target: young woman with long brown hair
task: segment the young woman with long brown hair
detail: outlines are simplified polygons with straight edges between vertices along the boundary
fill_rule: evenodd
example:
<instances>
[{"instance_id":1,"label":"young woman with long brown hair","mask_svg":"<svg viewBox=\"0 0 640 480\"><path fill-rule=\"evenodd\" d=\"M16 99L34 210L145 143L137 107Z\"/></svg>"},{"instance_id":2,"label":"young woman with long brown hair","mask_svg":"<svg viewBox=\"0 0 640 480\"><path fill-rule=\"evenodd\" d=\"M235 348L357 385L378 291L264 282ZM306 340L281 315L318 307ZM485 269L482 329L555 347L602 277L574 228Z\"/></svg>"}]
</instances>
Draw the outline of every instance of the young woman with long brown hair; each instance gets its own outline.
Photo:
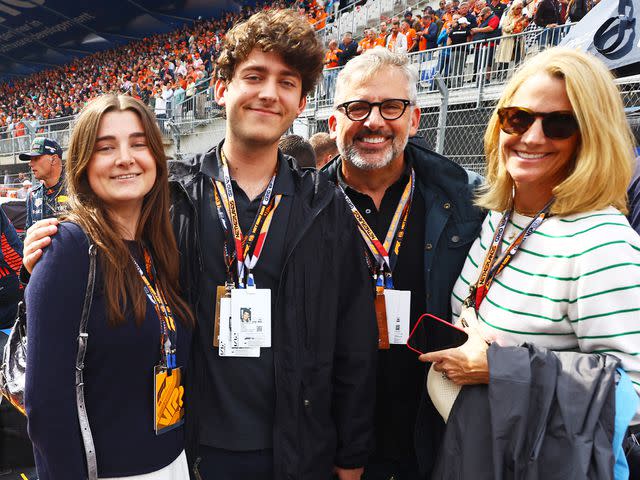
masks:
<instances>
[{"instance_id":1,"label":"young woman with long brown hair","mask_svg":"<svg viewBox=\"0 0 640 480\"><path fill-rule=\"evenodd\" d=\"M156 480L188 478L181 421L185 406L180 385L169 382L183 375L188 355L193 317L178 291L178 251L169 219L169 198L166 161L159 129L151 112L139 101L127 96L105 95L90 102L79 116L71 138L66 169L70 210L32 274L26 293L29 337L28 369L25 401L40 480L87 478L86 460L76 404L76 371L77 338L90 264L89 244L94 244L97 252L96 280L88 323L88 344L84 365L84 387L86 408L95 446L99 478L136 478ZM164 386L176 391L166 408L161 395Z\"/></svg>"}]
</instances>

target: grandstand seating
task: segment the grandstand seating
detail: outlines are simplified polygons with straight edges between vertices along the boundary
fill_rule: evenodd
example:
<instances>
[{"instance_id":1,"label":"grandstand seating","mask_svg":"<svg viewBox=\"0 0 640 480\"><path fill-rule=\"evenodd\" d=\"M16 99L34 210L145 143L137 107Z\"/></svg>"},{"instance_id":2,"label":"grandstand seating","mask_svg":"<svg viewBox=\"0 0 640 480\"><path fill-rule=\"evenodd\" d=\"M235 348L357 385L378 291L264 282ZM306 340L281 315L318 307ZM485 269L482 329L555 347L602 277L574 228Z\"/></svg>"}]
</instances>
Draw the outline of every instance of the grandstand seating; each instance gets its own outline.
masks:
<instances>
[{"instance_id":1,"label":"grandstand seating","mask_svg":"<svg viewBox=\"0 0 640 480\"><path fill-rule=\"evenodd\" d=\"M64 73L57 78L80 76L88 66L102 65L107 68L116 62L130 74L119 78L113 68L111 82L106 85L91 83L89 89L83 92L84 101L105 91L128 91L153 103L153 97L159 95L158 78L174 82L176 75L166 73L167 64L174 63L177 69L178 60L186 55L190 63L196 51L207 63L207 68L199 76L197 92L159 116L160 123L168 138L191 131L198 125L218 116L220 111L213 100L209 86L212 63L224 29L255 10L246 9L240 14L227 14L216 20L207 20L176 32L155 36L117 50L86 57L60 69ZM474 91L485 88L486 80L490 79L494 88L508 78L510 73L525 56L493 70L491 78L475 74L487 71L487 65L475 60L477 53L482 51L481 45L477 42L458 47L442 47L431 51L412 54L411 59L420 71L419 91L423 102L428 95L438 95L433 79L436 73L443 77L449 89L467 90L466 96L473 96ZM357 6L351 4L340 11L334 21L318 32L320 38L341 37L344 32L351 31L358 37L364 29L392 15L400 16L408 9L421 11L423 4L408 2L412 0L368 0L365 4ZM0 153L13 153L27 149L32 135L43 134L54 136L62 145L66 145L74 121L59 114L59 104L53 103L52 119L39 118L36 131L28 125L23 130L23 135L18 135L16 116L21 110L13 111L13 130L2 126L3 107L7 110L6 106L0 105ZM333 92L324 91L321 81L318 89L310 95L307 110L308 114L330 106ZM25 89L19 87L35 85L34 78L27 78L12 86L0 85L0 96L15 101ZM465 65L461 72L450 72L449 60L457 49L465 49ZM534 31L521 34L523 44L527 43L527 52L533 52L542 46L535 40L539 34ZM126 61L136 66L146 61L150 66L145 70L129 71ZM65 107L65 112L76 114L83 102L79 101ZM570 25L554 29L558 36L565 34ZM62 90L71 91L78 86L70 81ZM36 81L44 82L47 73L34 75ZM130 59L130 51L141 51L138 58ZM135 72L145 71L146 78L135 78ZM177 52L172 45L180 45ZM170 56L163 56L169 50Z\"/></svg>"}]
</instances>

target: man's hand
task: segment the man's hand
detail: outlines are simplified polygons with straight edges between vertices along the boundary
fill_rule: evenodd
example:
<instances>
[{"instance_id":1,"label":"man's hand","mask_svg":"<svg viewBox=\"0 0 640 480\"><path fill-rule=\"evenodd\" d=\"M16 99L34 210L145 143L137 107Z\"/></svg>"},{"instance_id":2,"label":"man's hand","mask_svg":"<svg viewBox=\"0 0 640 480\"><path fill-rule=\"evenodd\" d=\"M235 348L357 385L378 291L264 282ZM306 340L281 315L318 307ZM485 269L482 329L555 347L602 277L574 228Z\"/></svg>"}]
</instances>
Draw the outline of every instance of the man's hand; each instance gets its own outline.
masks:
<instances>
[{"instance_id":1,"label":"man's hand","mask_svg":"<svg viewBox=\"0 0 640 480\"><path fill-rule=\"evenodd\" d=\"M353 469L345 469L335 466L334 471L337 476L339 480L360 480L362 476L364 471L364 467L357 468Z\"/></svg>"},{"instance_id":2,"label":"man's hand","mask_svg":"<svg viewBox=\"0 0 640 480\"><path fill-rule=\"evenodd\" d=\"M27 230L27 234L24 241L23 256L23 264L26 270L31 274L35 265L42 255L43 251L51 242L51 236L57 234L57 226L60 222L55 218L48 218L36 222Z\"/></svg>"}]
</instances>

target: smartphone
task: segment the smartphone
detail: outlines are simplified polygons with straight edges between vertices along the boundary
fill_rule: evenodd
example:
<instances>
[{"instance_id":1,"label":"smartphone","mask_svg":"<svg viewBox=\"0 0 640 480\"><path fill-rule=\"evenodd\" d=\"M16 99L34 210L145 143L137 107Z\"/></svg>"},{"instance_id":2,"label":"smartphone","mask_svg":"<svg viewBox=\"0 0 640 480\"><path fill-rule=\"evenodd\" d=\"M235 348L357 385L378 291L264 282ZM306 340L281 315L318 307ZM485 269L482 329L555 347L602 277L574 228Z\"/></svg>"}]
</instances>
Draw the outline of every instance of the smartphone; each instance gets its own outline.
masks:
<instances>
[{"instance_id":1,"label":"smartphone","mask_svg":"<svg viewBox=\"0 0 640 480\"><path fill-rule=\"evenodd\" d=\"M417 321L410 334L407 341L406 346L413 351L421 355L428 352L421 351L424 347L420 346L417 341L419 336L416 333L423 320L427 320L424 326L426 336L436 338L438 342L428 342L441 345L439 348L432 350L435 351L450 348L456 348L464 344L468 339L468 334L461 328L445 320L430 314L423 314Z\"/></svg>"}]
</instances>

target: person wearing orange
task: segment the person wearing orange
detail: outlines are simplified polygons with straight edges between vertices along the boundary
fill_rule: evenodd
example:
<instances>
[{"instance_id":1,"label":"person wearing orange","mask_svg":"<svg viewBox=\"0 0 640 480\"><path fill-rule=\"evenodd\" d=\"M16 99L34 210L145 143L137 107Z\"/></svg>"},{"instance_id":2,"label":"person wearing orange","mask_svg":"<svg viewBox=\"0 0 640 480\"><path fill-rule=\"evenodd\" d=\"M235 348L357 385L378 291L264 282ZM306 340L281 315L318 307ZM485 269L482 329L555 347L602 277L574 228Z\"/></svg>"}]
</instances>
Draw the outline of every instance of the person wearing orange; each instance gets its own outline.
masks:
<instances>
[{"instance_id":1,"label":"person wearing orange","mask_svg":"<svg viewBox=\"0 0 640 480\"><path fill-rule=\"evenodd\" d=\"M315 27L316 19L314 16L314 15L311 11L306 14L306 15L308 23L313 27Z\"/></svg>"},{"instance_id":2,"label":"person wearing orange","mask_svg":"<svg viewBox=\"0 0 640 480\"><path fill-rule=\"evenodd\" d=\"M338 43L336 39L331 39L328 45L328 50L325 54L324 64L326 69L330 69L338 67L338 54L342 51L338 47Z\"/></svg>"},{"instance_id":3,"label":"person wearing orange","mask_svg":"<svg viewBox=\"0 0 640 480\"><path fill-rule=\"evenodd\" d=\"M380 33L377 35L376 40L376 45L379 46L386 47L387 37L388 35L387 26L386 22L381 22L380 25Z\"/></svg>"},{"instance_id":4,"label":"person wearing orange","mask_svg":"<svg viewBox=\"0 0 640 480\"><path fill-rule=\"evenodd\" d=\"M336 78L338 72L336 68L339 66L339 55L342 51L338 48L338 44L337 40L333 39L329 41L328 48L324 58L323 87L324 93L326 98L333 98L333 94Z\"/></svg>"},{"instance_id":5,"label":"person wearing orange","mask_svg":"<svg viewBox=\"0 0 640 480\"><path fill-rule=\"evenodd\" d=\"M452 3L447 3L445 6L445 11L441 17L440 18L443 23L442 28L447 29L449 28L452 23L453 19L453 13Z\"/></svg>"},{"instance_id":6,"label":"person wearing orange","mask_svg":"<svg viewBox=\"0 0 640 480\"><path fill-rule=\"evenodd\" d=\"M406 19L401 22L401 32L405 35L407 42L407 52L410 53L418 50L418 40L416 30L412 28L410 23Z\"/></svg>"},{"instance_id":7,"label":"person wearing orange","mask_svg":"<svg viewBox=\"0 0 640 480\"><path fill-rule=\"evenodd\" d=\"M399 31L399 21L393 21L391 34L387 38L387 42L386 47L391 51L395 53L407 53L407 40L405 35Z\"/></svg>"},{"instance_id":8,"label":"person wearing orange","mask_svg":"<svg viewBox=\"0 0 640 480\"><path fill-rule=\"evenodd\" d=\"M433 20L433 16L430 14L425 14L422 20L423 30L417 33L419 40L419 47L420 51L433 49L438 47L437 46L438 28L436 23Z\"/></svg>"},{"instance_id":9,"label":"person wearing orange","mask_svg":"<svg viewBox=\"0 0 640 480\"><path fill-rule=\"evenodd\" d=\"M357 54L360 54L376 46L376 42L375 33L372 29L367 29L364 33L364 37L358 44Z\"/></svg>"},{"instance_id":10,"label":"person wearing orange","mask_svg":"<svg viewBox=\"0 0 640 480\"><path fill-rule=\"evenodd\" d=\"M326 27L326 22L327 14L322 6L318 6L315 18L315 25L314 23L315 30L320 30Z\"/></svg>"}]
</instances>

